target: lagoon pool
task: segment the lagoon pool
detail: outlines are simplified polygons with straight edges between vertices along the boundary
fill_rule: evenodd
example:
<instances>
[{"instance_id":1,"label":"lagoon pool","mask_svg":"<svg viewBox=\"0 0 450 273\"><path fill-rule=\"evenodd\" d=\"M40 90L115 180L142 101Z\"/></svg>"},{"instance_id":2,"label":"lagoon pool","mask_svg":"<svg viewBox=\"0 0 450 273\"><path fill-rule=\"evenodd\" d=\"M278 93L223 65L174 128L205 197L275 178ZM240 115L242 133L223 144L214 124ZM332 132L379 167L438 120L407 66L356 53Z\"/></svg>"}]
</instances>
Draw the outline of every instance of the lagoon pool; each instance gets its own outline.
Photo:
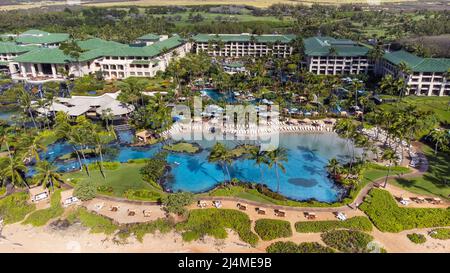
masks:
<instances>
[{"instance_id":1,"label":"lagoon pool","mask_svg":"<svg viewBox=\"0 0 450 273\"><path fill-rule=\"evenodd\" d=\"M335 202L343 196L343 190L334 184L327 176L326 166L329 159L335 157L344 162L349 160L349 151L346 141L340 138L335 133L319 134L304 134L286 133L280 135L280 145L288 150L288 162L283 162L286 169L286 173L279 171L280 177L280 194L294 200L306 200L313 199L324 202ZM172 167L169 177L164 186L166 190L179 191L187 191L197 193L206 191L213 188L227 177L219 164L207 162L210 148L214 145L214 141L195 141L203 147L203 151L195 155L180 153L169 153L167 160ZM232 165L230 169L231 176L241 180L267 184L266 185L275 192L277 188L276 170L263 167L263 177L261 177L259 168L252 160L244 159L238 159ZM133 147L121 145L110 146L117 151L106 155L104 160L126 162L131 159L148 158L161 151L162 143L146 147ZM48 160L52 161L58 157L71 151L71 146L65 143L57 143L50 146L44 156ZM79 168L79 163L75 160L65 162L55 161L55 163L61 171L69 171ZM223 141L227 146L232 147L244 143L236 141ZM97 158L89 158L87 162L95 162ZM363 150L357 149L359 155Z\"/></svg>"}]
</instances>

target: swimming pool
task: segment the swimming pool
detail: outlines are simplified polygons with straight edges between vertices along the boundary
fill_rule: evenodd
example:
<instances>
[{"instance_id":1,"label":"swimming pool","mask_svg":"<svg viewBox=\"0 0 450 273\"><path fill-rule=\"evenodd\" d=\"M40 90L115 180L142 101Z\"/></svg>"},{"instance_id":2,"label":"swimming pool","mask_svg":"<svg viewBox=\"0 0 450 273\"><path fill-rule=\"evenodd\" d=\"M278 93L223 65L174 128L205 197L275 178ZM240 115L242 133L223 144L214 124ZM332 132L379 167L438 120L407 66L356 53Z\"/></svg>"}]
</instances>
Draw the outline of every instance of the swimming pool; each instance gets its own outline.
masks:
<instances>
[{"instance_id":1,"label":"swimming pool","mask_svg":"<svg viewBox=\"0 0 450 273\"><path fill-rule=\"evenodd\" d=\"M232 92L227 92L226 94L222 93L215 89L211 89L207 88L207 89L200 90L202 94L207 96L213 100L214 101L219 101L224 100L229 103L233 103L237 101L236 100Z\"/></svg>"},{"instance_id":2,"label":"swimming pool","mask_svg":"<svg viewBox=\"0 0 450 273\"><path fill-rule=\"evenodd\" d=\"M346 141L340 138L335 133L317 134L305 134L285 133L280 135L280 145L288 150L288 162L282 162L286 169L286 173L279 171L280 179L280 194L295 200L306 200L313 199L324 202L334 202L342 198L343 190L327 177L326 167L328 160L334 157L344 162L349 160L349 151ZM227 177L220 165L208 162L209 149L214 145L214 141L195 141L203 147L203 151L197 154L169 153L167 160L172 167L169 177L164 186L168 190L176 191L203 192L213 188ZM230 168L230 175L241 180L266 184L274 192L277 188L277 180L275 170L262 165L263 177L261 177L259 168L254 161L242 158L234 161ZM131 159L149 158L161 150L162 143L146 147L134 147L118 145L111 145L119 151L110 155L105 155L105 161L115 161L126 162ZM57 143L50 146L44 157L51 161L63 154L69 153L72 149L68 143ZM56 161L55 163L61 171L68 171L79 168L78 160L65 161L67 162ZM243 143L236 141L223 141L226 146L233 147ZM94 162L97 158L89 158L86 162ZM356 149L357 153L361 153L362 149Z\"/></svg>"}]
</instances>

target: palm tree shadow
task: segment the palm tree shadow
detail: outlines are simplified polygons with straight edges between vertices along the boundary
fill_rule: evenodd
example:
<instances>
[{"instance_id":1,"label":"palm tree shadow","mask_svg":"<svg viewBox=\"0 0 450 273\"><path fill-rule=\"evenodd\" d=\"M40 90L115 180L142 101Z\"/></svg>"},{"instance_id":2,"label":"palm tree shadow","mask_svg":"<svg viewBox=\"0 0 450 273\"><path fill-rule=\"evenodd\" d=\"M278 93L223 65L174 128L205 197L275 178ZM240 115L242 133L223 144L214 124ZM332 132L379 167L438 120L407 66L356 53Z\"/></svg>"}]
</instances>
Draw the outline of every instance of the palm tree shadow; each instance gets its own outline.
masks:
<instances>
[{"instance_id":1,"label":"palm tree shadow","mask_svg":"<svg viewBox=\"0 0 450 273\"><path fill-rule=\"evenodd\" d=\"M194 173L199 173L199 172L206 176L210 177L212 179L216 182L220 182L215 177L211 176L207 170L204 166L204 164L207 162L200 162L200 160L195 158L192 158L187 161L187 166L188 170Z\"/></svg>"}]
</instances>

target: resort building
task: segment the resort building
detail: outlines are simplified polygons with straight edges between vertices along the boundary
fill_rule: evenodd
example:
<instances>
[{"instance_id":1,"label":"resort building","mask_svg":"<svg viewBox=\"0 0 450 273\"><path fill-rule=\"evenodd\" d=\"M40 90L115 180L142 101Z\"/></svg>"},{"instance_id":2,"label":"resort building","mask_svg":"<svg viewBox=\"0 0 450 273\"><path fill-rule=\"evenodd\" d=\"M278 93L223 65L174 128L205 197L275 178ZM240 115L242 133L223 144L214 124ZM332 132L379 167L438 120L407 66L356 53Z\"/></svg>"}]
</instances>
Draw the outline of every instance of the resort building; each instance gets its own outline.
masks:
<instances>
[{"instance_id":1,"label":"resort building","mask_svg":"<svg viewBox=\"0 0 450 273\"><path fill-rule=\"evenodd\" d=\"M70 39L70 35L66 33L50 33L40 30L32 29L19 34L18 35L14 34L5 34L0 36L3 38L12 41L19 45L33 45L47 47L58 47L62 43Z\"/></svg>"},{"instance_id":2,"label":"resort building","mask_svg":"<svg viewBox=\"0 0 450 273\"><path fill-rule=\"evenodd\" d=\"M304 39L305 66L308 71L320 75L333 75L356 74L367 74L372 72L374 66L372 61L368 57L369 48L366 46L347 39L338 39L323 36L325 37L313 37Z\"/></svg>"},{"instance_id":3,"label":"resort building","mask_svg":"<svg viewBox=\"0 0 450 273\"><path fill-rule=\"evenodd\" d=\"M292 54L293 50L291 42L295 37L294 35L254 35L246 33L241 34L198 34L193 37L193 49L195 53L205 52L212 57L220 56L232 58L237 58L246 56L255 57L259 57L269 55L276 57L284 58Z\"/></svg>"},{"instance_id":4,"label":"resort building","mask_svg":"<svg viewBox=\"0 0 450 273\"><path fill-rule=\"evenodd\" d=\"M384 54L382 61L382 75L392 75L395 77L402 77L406 80L407 88L407 95L409 94L431 96L439 96L450 95L450 81L448 72L450 68L450 59L438 58L422 58L414 55L403 50L392 52ZM404 63L408 69L410 73L405 73L398 68L401 63Z\"/></svg>"},{"instance_id":5,"label":"resort building","mask_svg":"<svg viewBox=\"0 0 450 273\"><path fill-rule=\"evenodd\" d=\"M147 46L151 45L159 41L161 41L166 39L169 37L166 35L159 35L151 33L142 36L136 39L136 44L141 44Z\"/></svg>"},{"instance_id":6,"label":"resort building","mask_svg":"<svg viewBox=\"0 0 450 273\"><path fill-rule=\"evenodd\" d=\"M186 42L177 35L171 37L164 36L152 42L128 45L96 38L76 42L83 51L78 58L66 55L57 47L52 47L35 44L26 45L10 42L0 43L1 64L9 69L9 73L14 80L33 82L41 82L51 80L63 80L69 75L76 77L97 73L101 73L105 79L121 79L133 76L140 77L154 77L158 71L165 71L171 59L185 56L191 49L190 44ZM55 37L52 42L58 41Z\"/></svg>"},{"instance_id":7,"label":"resort building","mask_svg":"<svg viewBox=\"0 0 450 273\"><path fill-rule=\"evenodd\" d=\"M114 93L107 93L100 96L73 96L70 98L58 98L50 106L43 108L38 108L37 110L40 114L47 115L58 112L64 112L72 117L77 117L83 115L92 118L98 118L107 113L111 115L115 119L119 119L128 115L134 110L134 106L120 102L117 98L121 91Z\"/></svg>"}]
</instances>

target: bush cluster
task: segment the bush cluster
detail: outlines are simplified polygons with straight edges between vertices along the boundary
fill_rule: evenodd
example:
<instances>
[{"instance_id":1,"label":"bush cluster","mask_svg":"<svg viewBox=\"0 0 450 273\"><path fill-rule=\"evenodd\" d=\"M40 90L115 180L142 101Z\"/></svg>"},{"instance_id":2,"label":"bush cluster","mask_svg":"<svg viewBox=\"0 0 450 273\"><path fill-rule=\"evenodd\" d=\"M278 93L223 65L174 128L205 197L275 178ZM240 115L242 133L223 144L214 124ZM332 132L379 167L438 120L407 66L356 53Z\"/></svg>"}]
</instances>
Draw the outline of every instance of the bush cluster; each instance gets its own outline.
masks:
<instances>
[{"instance_id":1,"label":"bush cluster","mask_svg":"<svg viewBox=\"0 0 450 273\"><path fill-rule=\"evenodd\" d=\"M371 231L373 226L368 218L363 216L355 216L344 221L332 220L323 221L299 222L296 223L295 226L297 232L309 233L313 233L324 232L335 229L348 229L364 231Z\"/></svg>"},{"instance_id":2,"label":"bush cluster","mask_svg":"<svg viewBox=\"0 0 450 273\"><path fill-rule=\"evenodd\" d=\"M333 253L334 251L333 249L322 245L316 242L306 242L298 244L296 244L292 242L276 242L266 247L266 252L271 253Z\"/></svg>"},{"instance_id":3,"label":"bush cluster","mask_svg":"<svg viewBox=\"0 0 450 273\"><path fill-rule=\"evenodd\" d=\"M199 209L190 211L188 220L177 225L177 229L183 232L182 236L185 241L190 241L197 240L207 235L211 236L218 239L223 239L227 237L226 227L227 228L231 229L238 233L241 240L253 246L255 246L258 241L258 236L251 231L251 222L248 216L243 212L231 209Z\"/></svg>"},{"instance_id":4,"label":"bush cluster","mask_svg":"<svg viewBox=\"0 0 450 273\"><path fill-rule=\"evenodd\" d=\"M292 236L292 230L289 222L284 220L268 219L260 219L255 222L255 232L259 235L262 240L268 241L279 238L284 238Z\"/></svg>"}]
</instances>

